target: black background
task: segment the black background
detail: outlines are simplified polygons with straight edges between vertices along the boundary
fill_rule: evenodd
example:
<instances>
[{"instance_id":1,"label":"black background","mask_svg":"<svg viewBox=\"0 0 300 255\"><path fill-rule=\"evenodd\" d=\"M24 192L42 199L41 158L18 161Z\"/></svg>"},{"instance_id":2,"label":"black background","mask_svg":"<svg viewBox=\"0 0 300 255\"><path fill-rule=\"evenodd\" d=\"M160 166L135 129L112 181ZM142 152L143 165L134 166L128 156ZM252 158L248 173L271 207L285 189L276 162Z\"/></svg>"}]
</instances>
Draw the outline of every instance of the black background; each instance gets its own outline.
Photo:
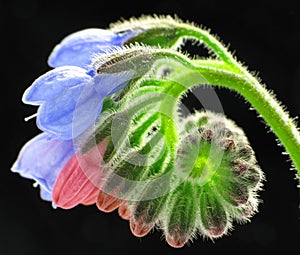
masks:
<instances>
[{"instance_id":1,"label":"black background","mask_svg":"<svg viewBox=\"0 0 300 255\"><path fill-rule=\"evenodd\" d=\"M22 120L35 112L35 108L21 103L21 95L34 79L50 69L47 65L46 60L54 45L71 32L90 27L106 28L111 23L123 18L137 17L143 14L177 14L182 20L188 20L212 29L238 58L248 66L250 70L259 71L259 76L286 106L292 117L300 115L300 53L299 49L300 29L300 13L294 0L250 2L206 1L120 1L70 1L13 0L0 2L1 53L1 114L0 199L1 203L0 216L0 255L21 254L112 254L118 252L129 254L159 253L166 254L212 254L232 252L265 252L273 248L287 252L298 247L300 227L299 210L299 191L294 171L290 171L290 164L287 156L282 155L283 148L278 146L275 137L239 95L223 90L217 90L227 116L235 120L245 131L256 153L258 161L265 173L267 180L261 193L262 203L258 214L253 217L252 222L244 225L234 224L234 230L229 235L215 241L197 239L188 247L176 250L168 246L162 237L162 232L156 230L143 238L136 238L130 232L128 222L120 219L117 213L106 214L98 211L95 206L86 207L79 206L71 210L52 209L50 204L41 200L37 189L32 188L33 182L10 172L10 168L23 144L39 132L33 120L26 123ZM190 49L195 53L195 48Z\"/></svg>"}]
</instances>

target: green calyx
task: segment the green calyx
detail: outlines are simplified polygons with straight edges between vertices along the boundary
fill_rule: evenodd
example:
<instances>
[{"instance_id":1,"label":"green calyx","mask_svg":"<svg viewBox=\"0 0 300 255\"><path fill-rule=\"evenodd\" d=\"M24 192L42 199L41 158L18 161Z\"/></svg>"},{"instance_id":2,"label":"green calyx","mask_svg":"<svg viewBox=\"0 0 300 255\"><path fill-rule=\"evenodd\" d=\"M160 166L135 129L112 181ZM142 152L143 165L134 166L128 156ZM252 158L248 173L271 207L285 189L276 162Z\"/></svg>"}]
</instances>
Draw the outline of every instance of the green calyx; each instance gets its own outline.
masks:
<instances>
[{"instance_id":1,"label":"green calyx","mask_svg":"<svg viewBox=\"0 0 300 255\"><path fill-rule=\"evenodd\" d=\"M165 48L175 48L180 45L182 40L179 36L177 27L179 20L175 20L169 16L156 16L152 17L144 16L138 19L133 18L128 21L118 22L111 25L111 30L115 32L130 30L138 31L137 35L125 42L125 45L129 45L136 42L147 45L164 47Z\"/></svg>"},{"instance_id":2,"label":"green calyx","mask_svg":"<svg viewBox=\"0 0 300 255\"><path fill-rule=\"evenodd\" d=\"M141 32L140 34L133 38L128 40L125 44L125 45L129 45L134 42L137 42L149 45L157 46L160 45L170 48L177 44L178 38L178 36L176 32L176 29L172 28L164 27L157 27L159 28L154 28Z\"/></svg>"}]
</instances>

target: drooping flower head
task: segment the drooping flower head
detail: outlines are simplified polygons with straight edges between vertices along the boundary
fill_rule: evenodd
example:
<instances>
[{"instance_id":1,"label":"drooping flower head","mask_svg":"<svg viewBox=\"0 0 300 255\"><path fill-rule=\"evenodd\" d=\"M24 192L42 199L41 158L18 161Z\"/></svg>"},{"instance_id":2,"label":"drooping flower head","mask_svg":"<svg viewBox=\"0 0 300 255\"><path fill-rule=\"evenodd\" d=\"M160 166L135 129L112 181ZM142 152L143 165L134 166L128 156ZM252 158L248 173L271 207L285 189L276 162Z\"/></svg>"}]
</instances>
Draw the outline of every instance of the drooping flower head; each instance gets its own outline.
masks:
<instances>
[{"instance_id":1,"label":"drooping flower head","mask_svg":"<svg viewBox=\"0 0 300 255\"><path fill-rule=\"evenodd\" d=\"M108 30L98 29L87 29L72 34L68 36L59 44L54 49L50 55L48 61L49 65L55 68L36 79L23 95L23 103L39 106L37 114L37 127L44 132L31 140L22 149L18 158L11 169L24 177L35 180L40 185L42 198L46 200L52 201L52 190L57 177L64 166L68 161L76 152L72 139L83 133L95 120L99 115L102 109L104 98L120 90L127 84L130 79L130 73L120 73L108 75L96 75L95 71L92 65L93 57L98 54L104 53L112 47L121 46L123 42L135 34L135 31L129 31L121 33L116 33Z\"/></svg>"},{"instance_id":2,"label":"drooping flower head","mask_svg":"<svg viewBox=\"0 0 300 255\"><path fill-rule=\"evenodd\" d=\"M133 20L112 26L111 30L88 29L71 34L55 47L48 60L50 66L54 68L35 80L23 95L23 103L38 106L37 125L42 133L27 143L22 149L12 170L27 178L34 179L41 188L41 198L52 201L53 205L65 209L70 209L79 204L88 205L95 204L102 212L110 212L116 209L121 217L129 221L131 231L135 236L143 237L155 227L160 227L169 245L176 248L182 247L197 234L213 239L226 234L235 220L239 222L248 221L257 210L258 202L257 193L261 188L264 175L257 164L254 153L243 131L224 115L202 110L186 116L180 114L181 100L188 90L200 84L209 84L213 69L221 67L227 72L232 68L219 60L192 60L187 56L175 50L182 41L181 30L177 30L178 20L156 17L153 19ZM200 73L205 69L208 80Z\"/></svg>"}]
</instances>

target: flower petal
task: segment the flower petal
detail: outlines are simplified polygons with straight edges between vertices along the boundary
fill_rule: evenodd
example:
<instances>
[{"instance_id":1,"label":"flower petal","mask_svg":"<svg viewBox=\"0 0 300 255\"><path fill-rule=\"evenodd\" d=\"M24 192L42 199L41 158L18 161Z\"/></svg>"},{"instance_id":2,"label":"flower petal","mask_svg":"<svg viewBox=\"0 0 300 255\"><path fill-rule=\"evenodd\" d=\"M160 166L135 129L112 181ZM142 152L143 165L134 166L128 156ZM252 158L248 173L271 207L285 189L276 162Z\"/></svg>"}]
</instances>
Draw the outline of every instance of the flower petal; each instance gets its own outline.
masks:
<instances>
[{"instance_id":1,"label":"flower petal","mask_svg":"<svg viewBox=\"0 0 300 255\"><path fill-rule=\"evenodd\" d=\"M98 94L103 94L101 95L107 96L111 95L124 88L134 76L134 71L132 70L127 70L129 71L124 71L116 73L110 74L103 73L94 76L94 87Z\"/></svg>"},{"instance_id":2,"label":"flower petal","mask_svg":"<svg viewBox=\"0 0 300 255\"><path fill-rule=\"evenodd\" d=\"M132 216L131 216L132 214L129 207L127 202L123 202L123 204L119 206L121 207L118 208L118 213L121 218L125 220L130 220Z\"/></svg>"},{"instance_id":3,"label":"flower petal","mask_svg":"<svg viewBox=\"0 0 300 255\"><path fill-rule=\"evenodd\" d=\"M75 65L80 67L87 68L91 63L91 56L96 53L102 53L108 49L112 46L121 46L123 42L132 36L133 32L130 32L117 34L109 30L99 29L95 28L91 28L72 33L63 39L60 44L56 45L49 57L48 62L49 66L54 67L62 66L67 65Z\"/></svg>"},{"instance_id":4,"label":"flower petal","mask_svg":"<svg viewBox=\"0 0 300 255\"><path fill-rule=\"evenodd\" d=\"M86 205L91 205L96 203L99 191L99 190L100 189L96 188L82 201L81 200L81 204Z\"/></svg>"},{"instance_id":5,"label":"flower petal","mask_svg":"<svg viewBox=\"0 0 300 255\"><path fill-rule=\"evenodd\" d=\"M104 140L85 154L78 153L71 158L64 167L60 173L54 185L53 192L53 202L58 206L65 209L70 209L81 203L84 204L91 204L96 202L96 195L99 191L99 186L102 180L103 176L101 164L102 160L102 156L106 149L107 144L107 140Z\"/></svg>"},{"instance_id":6,"label":"flower petal","mask_svg":"<svg viewBox=\"0 0 300 255\"><path fill-rule=\"evenodd\" d=\"M52 193L47 191L48 190L45 190L41 185L40 187L40 195L43 200L48 201L52 201Z\"/></svg>"},{"instance_id":7,"label":"flower petal","mask_svg":"<svg viewBox=\"0 0 300 255\"><path fill-rule=\"evenodd\" d=\"M33 83L25 92L23 96L23 102L27 104L38 105L42 104L44 101L48 101L54 98L63 93L67 90L76 88L77 89L83 86L92 82L92 77L88 75L84 69L74 66L63 66L50 71L41 76L33 82Z\"/></svg>"},{"instance_id":8,"label":"flower petal","mask_svg":"<svg viewBox=\"0 0 300 255\"><path fill-rule=\"evenodd\" d=\"M48 101L44 102L38 110L37 125L42 130L56 135L60 139L67 140L72 139L83 133L86 129L92 125L99 115L102 109L103 99L107 96L125 87L128 83L132 76L132 72L120 72L122 73L110 74L102 74L94 76L94 80L90 83L86 83L85 86L75 86L64 90L64 92Z\"/></svg>"},{"instance_id":9,"label":"flower petal","mask_svg":"<svg viewBox=\"0 0 300 255\"><path fill-rule=\"evenodd\" d=\"M86 176L80 167L78 163L76 155L70 159L61 172L55 183L53 191L53 201L55 205L61 208L66 209L70 209L84 201L88 200L88 197L93 196L96 188L97 191L97 187L94 186Z\"/></svg>"},{"instance_id":10,"label":"flower petal","mask_svg":"<svg viewBox=\"0 0 300 255\"><path fill-rule=\"evenodd\" d=\"M35 180L41 186L42 192L41 191L42 198L46 198L47 201L50 195L46 193L51 193L55 181L59 173L65 164L74 153L72 141L66 141L54 140L52 135L46 133L42 133L31 140L27 142L20 152L18 158L12 167L12 171L19 173L23 177Z\"/></svg>"},{"instance_id":11,"label":"flower petal","mask_svg":"<svg viewBox=\"0 0 300 255\"><path fill-rule=\"evenodd\" d=\"M94 89L93 84L88 84L83 87L76 87L66 91L61 95L53 99L42 104L38 111L37 124L40 129L56 135L59 139L68 140L76 137L84 131L94 122L101 111L104 97L98 94Z\"/></svg>"}]
</instances>

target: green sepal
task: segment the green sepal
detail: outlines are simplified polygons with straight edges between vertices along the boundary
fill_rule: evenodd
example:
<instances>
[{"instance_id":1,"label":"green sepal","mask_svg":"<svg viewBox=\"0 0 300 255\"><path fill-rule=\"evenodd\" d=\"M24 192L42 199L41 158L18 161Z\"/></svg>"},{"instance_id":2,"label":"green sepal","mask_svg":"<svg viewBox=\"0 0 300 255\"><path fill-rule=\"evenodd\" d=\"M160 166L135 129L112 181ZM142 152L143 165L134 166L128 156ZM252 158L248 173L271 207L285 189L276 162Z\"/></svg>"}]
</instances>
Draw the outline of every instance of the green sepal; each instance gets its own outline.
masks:
<instances>
[{"instance_id":1,"label":"green sepal","mask_svg":"<svg viewBox=\"0 0 300 255\"><path fill-rule=\"evenodd\" d=\"M196 218L197 206L194 191L195 190L193 186L190 182L186 182L179 185L176 190L173 191L168 201L168 209L169 207L168 215L164 224L166 225L166 233L171 236L178 235L178 237L186 237L187 240L195 232L196 228Z\"/></svg>"},{"instance_id":2,"label":"green sepal","mask_svg":"<svg viewBox=\"0 0 300 255\"><path fill-rule=\"evenodd\" d=\"M133 210L134 208L133 219L137 222L140 218L144 218L143 219L147 225L155 223L159 217L165 206L165 203L167 199L168 195L165 195L158 197L159 198L144 200L142 196L140 201L134 203ZM148 197L147 190L144 195L145 199Z\"/></svg>"},{"instance_id":3,"label":"green sepal","mask_svg":"<svg viewBox=\"0 0 300 255\"><path fill-rule=\"evenodd\" d=\"M154 46L160 46L166 48L172 48L179 43L177 42L182 40L178 37L178 32L176 28L177 27L158 27L156 28L154 27L141 32L137 35L131 38L124 43L124 45L129 45L137 42L143 44Z\"/></svg>"},{"instance_id":4,"label":"green sepal","mask_svg":"<svg viewBox=\"0 0 300 255\"><path fill-rule=\"evenodd\" d=\"M131 191L136 187L133 187L139 183L133 182L139 180L146 172L148 167L143 165L141 161L141 165L137 164L138 159L139 155L138 153L131 153L125 157L119 160L122 160L116 163L116 165L106 166L106 172L108 175L105 187L104 186L104 191L109 194L112 194L122 199L127 199Z\"/></svg>"},{"instance_id":5,"label":"green sepal","mask_svg":"<svg viewBox=\"0 0 300 255\"><path fill-rule=\"evenodd\" d=\"M200 213L200 218L201 222L200 226L202 230L207 236L211 237L215 237L223 235L226 231L229 224L228 216L222 204L215 194L213 190L207 185L202 191L199 201Z\"/></svg>"}]
</instances>

